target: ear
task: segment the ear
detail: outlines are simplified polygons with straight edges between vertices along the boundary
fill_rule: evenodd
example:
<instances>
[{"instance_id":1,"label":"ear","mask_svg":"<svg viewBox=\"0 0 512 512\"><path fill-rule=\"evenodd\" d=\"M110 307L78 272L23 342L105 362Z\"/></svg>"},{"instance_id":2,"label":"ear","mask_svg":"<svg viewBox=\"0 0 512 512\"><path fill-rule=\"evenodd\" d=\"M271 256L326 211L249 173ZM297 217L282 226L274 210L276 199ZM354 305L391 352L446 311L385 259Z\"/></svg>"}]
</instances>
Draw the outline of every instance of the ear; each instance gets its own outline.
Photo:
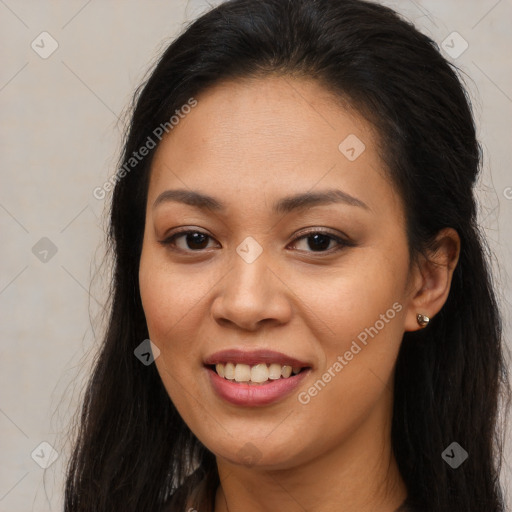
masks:
<instances>
[{"instance_id":1,"label":"ear","mask_svg":"<svg viewBox=\"0 0 512 512\"><path fill-rule=\"evenodd\" d=\"M449 294L453 273L458 261L460 253L460 238L456 230L452 228L443 228L436 237L434 247L426 257L422 255L412 271L411 281L411 295L404 326L406 331L415 331L422 328L417 321L417 315L422 314L427 316L431 319L439 312L445 303Z\"/></svg>"}]
</instances>

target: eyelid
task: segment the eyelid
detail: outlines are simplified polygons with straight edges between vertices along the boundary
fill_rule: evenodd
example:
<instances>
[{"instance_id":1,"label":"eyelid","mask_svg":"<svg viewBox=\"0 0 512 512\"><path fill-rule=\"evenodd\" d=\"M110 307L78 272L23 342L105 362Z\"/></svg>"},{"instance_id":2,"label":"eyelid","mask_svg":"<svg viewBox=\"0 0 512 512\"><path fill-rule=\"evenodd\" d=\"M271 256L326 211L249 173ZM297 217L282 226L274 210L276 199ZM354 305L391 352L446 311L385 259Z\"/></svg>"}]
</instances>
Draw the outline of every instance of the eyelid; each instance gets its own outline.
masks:
<instances>
[{"instance_id":1,"label":"eyelid","mask_svg":"<svg viewBox=\"0 0 512 512\"><path fill-rule=\"evenodd\" d=\"M177 247L172 247L175 239L181 236L191 233L198 233L203 235L210 239L214 240L214 237L205 232L200 229L196 229L188 227L181 228L177 228L171 235L165 236L163 240L159 240L159 243L165 247L169 247L173 250L177 252L185 253L189 254L205 252L205 249L193 251L191 250L184 250Z\"/></svg>"},{"instance_id":2,"label":"eyelid","mask_svg":"<svg viewBox=\"0 0 512 512\"><path fill-rule=\"evenodd\" d=\"M329 228L315 227L307 227L294 234L294 239L287 245L294 244L303 239L316 234L325 235L335 241L339 246L323 251L298 251L316 255L329 255L342 249L345 247L352 247L356 245L346 234L340 235L329 230ZM205 252L207 249L193 250L185 250L176 247L172 247L174 240L179 237L191 233L198 233L204 235L208 238L215 240L212 236L200 229L192 229L188 226L183 228L179 228L170 235L158 242L163 245L171 247L175 251L190 254L196 253L199 254Z\"/></svg>"},{"instance_id":3,"label":"eyelid","mask_svg":"<svg viewBox=\"0 0 512 512\"><path fill-rule=\"evenodd\" d=\"M304 228L295 233L294 236L295 236L294 241L298 239L306 236L310 236L316 234L323 234L328 235L334 238L338 239L347 244L352 243L351 239L347 235L342 232L338 231L334 231L330 228L328 228L317 226L309 226L311 227Z\"/></svg>"},{"instance_id":4,"label":"eyelid","mask_svg":"<svg viewBox=\"0 0 512 512\"><path fill-rule=\"evenodd\" d=\"M343 236L334 233L325 228L308 228L297 233L291 243L295 244L299 241L314 235L317 234L324 235L333 240L338 244L336 247L323 251L298 251L300 252L319 257L324 256L329 256L342 250L346 247L353 247L356 245L348 236L344 235Z\"/></svg>"}]
</instances>

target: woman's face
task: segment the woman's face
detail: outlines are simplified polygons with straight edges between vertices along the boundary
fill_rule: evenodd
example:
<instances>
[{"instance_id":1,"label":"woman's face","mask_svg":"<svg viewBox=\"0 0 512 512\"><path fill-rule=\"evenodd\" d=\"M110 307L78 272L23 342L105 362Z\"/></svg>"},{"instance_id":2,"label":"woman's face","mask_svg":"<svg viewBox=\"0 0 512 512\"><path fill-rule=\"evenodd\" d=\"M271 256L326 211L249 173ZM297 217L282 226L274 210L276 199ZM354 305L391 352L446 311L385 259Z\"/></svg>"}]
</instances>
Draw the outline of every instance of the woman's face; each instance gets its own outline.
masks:
<instances>
[{"instance_id":1,"label":"woman's face","mask_svg":"<svg viewBox=\"0 0 512 512\"><path fill-rule=\"evenodd\" d=\"M359 439L358 446L372 446L389 431L393 391L392 376L402 336L411 315L411 287L408 278L409 260L402 203L390 182L386 178L371 127L361 116L347 113L323 87L313 81L274 77L250 81L225 82L197 97L197 105L187 111L159 145L152 166L139 277L142 301L151 340L161 351L155 363L167 391L180 414L199 440L222 460L267 468L289 468L350 445L349 441ZM208 362L224 362L224 377L217 375ZM199 201L193 194L209 195L216 204ZM301 372L288 377L290 365ZM312 200L329 191L328 200ZM192 231L173 238L178 230ZM239 350L216 357L217 352Z\"/></svg>"}]
</instances>

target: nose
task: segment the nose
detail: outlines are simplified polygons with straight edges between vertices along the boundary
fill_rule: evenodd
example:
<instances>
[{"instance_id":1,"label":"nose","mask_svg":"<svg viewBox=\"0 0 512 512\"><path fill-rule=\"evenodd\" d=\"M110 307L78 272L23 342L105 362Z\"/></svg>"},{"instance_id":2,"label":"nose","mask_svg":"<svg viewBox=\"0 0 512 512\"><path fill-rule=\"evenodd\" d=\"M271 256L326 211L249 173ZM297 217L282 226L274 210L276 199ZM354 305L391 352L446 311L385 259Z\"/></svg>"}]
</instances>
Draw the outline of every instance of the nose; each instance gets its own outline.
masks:
<instances>
[{"instance_id":1,"label":"nose","mask_svg":"<svg viewBox=\"0 0 512 512\"><path fill-rule=\"evenodd\" d=\"M271 267L267 258L262 254L254 261L248 263L236 253L234 253L230 270L218 284L218 290L212 305L212 316L220 324L225 327L233 327L250 331L256 331L264 325L279 325L287 323L291 316L290 289L275 269Z\"/></svg>"}]
</instances>

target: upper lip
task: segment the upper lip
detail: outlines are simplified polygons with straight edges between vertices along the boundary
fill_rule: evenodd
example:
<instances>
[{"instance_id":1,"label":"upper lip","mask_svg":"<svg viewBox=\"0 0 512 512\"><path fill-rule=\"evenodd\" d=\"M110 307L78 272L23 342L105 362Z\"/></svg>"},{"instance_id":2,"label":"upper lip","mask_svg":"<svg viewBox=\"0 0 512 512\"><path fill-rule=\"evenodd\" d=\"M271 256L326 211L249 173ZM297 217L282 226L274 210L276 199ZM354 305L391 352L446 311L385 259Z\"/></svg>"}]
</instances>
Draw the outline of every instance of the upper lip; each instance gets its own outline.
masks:
<instances>
[{"instance_id":1,"label":"upper lip","mask_svg":"<svg viewBox=\"0 0 512 512\"><path fill-rule=\"evenodd\" d=\"M265 349L255 350L228 349L216 352L205 359L205 365L214 365L220 363L224 364L229 362L246 364L251 366L261 363L265 363L269 364L274 363L296 367L309 367L309 364L287 355L283 353L271 350L263 350Z\"/></svg>"}]
</instances>

